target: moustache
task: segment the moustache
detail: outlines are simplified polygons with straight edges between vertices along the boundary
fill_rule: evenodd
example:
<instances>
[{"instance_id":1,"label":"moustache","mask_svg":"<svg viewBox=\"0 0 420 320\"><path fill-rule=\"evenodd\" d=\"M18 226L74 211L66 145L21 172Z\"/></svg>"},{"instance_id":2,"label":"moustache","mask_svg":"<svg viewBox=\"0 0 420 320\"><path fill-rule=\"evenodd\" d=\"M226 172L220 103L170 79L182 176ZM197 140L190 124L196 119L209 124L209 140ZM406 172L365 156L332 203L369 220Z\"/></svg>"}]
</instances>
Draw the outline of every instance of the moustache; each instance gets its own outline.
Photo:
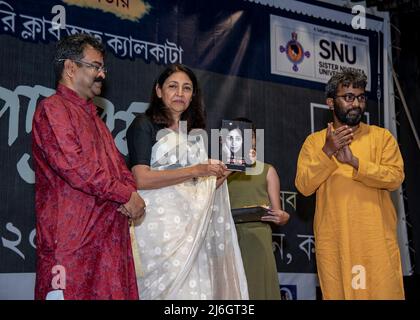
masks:
<instances>
[{"instance_id":1,"label":"moustache","mask_svg":"<svg viewBox=\"0 0 420 320\"><path fill-rule=\"evenodd\" d=\"M98 82L103 83L104 79L103 77L98 77L94 79L94 82Z\"/></svg>"},{"instance_id":2,"label":"moustache","mask_svg":"<svg viewBox=\"0 0 420 320\"><path fill-rule=\"evenodd\" d=\"M354 108L353 108L347 111L347 115L348 114L351 112L357 111L358 113L362 113L362 109L360 107L356 107Z\"/></svg>"}]
</instances>

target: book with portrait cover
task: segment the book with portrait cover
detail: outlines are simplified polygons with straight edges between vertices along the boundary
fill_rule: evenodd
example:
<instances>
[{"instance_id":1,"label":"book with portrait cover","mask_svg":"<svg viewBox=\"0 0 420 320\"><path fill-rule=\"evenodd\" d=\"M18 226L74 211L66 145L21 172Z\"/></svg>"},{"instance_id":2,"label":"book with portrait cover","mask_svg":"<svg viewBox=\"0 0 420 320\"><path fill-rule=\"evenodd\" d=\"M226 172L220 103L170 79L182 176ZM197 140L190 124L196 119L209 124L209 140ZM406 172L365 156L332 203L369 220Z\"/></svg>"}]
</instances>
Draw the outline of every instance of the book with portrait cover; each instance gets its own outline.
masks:
<instances>
[{"instance_id":1,"label":"book with portrait cover","mask_svg":"<svg viewBox=\"0 0 420 320\"><path fill-rule=\"evenodd\" d=\"M222 120L221 133L220 160L226 165L229 170L236 171L245 171L247 167L251 165L251 161L249 156L252 146L252 124L247 122L231 120ZM245 137L247 134L247 140Z\"/></svg>"}]
</instances>

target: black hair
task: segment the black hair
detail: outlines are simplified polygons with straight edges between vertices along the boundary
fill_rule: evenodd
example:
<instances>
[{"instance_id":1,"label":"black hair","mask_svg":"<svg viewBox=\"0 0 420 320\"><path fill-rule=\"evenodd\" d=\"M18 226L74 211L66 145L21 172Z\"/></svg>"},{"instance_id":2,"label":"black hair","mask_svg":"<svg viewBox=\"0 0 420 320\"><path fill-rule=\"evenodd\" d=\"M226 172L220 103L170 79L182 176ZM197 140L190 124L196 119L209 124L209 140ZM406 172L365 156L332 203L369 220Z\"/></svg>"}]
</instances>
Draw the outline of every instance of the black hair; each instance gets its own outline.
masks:
<instances>
[{"instance_id":1,"label":"black hair","mask_svg":"<svg viewBox=\"0 0 420 320\"><path fill-rule=\"evenodd\" d=\"M101 53L104 58L105 56L105 47L98 39L93 36L86 34L75 34L62 39L58 42L56 46L56 50L53 63L54 67L54 70L57 82L61 80L64 67L64 62L66 59L75 60L81 60L84 56L84 50L88 45L92 47Z\"/></svg>"},{"instance_id":2,"label":"black hair","mask_svg":"<svg viewBox=\"0 0 420 320\"><path fill-rule=\"evenodd\" d=\"M367 82L367 76L361 71L349 68L343 68L343 70L333 75L328 82L325 89L325 93L327 98L335 98L338 90L339 85L346 87L353 86L353 88L361 88L365 89Z\"/></svg>"},{"instance_id":3,"label":"black hair","mask_svg":"<svg viewBox=\"0 0 420 320\"><path fill-rule=\"evenodd\" d=\"M191 69L182 64L173 64L166 67L154 83L152 90L150 102L148 109L146 110L146 114L154 123L162 125L165 127L169 127L174 123L167 108L163 103L162 99L157 96L156 87L162 88L165 81L173 74L177 72L184 72L191 79L193 86L193 90L192 99L189 106L182 114L180 120L183 121L187 121L187 128L188 132L192 129L205 129L205 121L203 101L201 91L199 87L197 78Z\"/></svg>"}]
</instances>

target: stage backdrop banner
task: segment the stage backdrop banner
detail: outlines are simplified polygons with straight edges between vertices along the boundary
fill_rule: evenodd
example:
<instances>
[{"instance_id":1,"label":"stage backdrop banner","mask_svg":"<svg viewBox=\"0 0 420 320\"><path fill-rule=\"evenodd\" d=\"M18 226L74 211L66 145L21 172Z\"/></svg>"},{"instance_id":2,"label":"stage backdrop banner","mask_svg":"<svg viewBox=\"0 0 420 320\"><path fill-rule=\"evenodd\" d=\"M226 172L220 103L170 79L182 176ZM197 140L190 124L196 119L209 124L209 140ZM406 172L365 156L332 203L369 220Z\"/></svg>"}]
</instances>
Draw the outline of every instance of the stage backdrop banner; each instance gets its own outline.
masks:
<instances>
[{"instance_id":1,"label":"stage backdrop banner","mask_svg":"<svg viewBox=\"0 0 420 320\"><path fill-rule=\"evenodd\" d=\"M348 32L341 32L337 30L286 18L270 15L271 65L273 74L276 74L324 83L328 81L333 74L345 68L350 68L364 72L368 77L368 83L366 88L369 92L371 79L369 55L369 39L368 37Z\"/></svg>"},{"instance_id":2,"label":"stage backdrop banner","mask_svg":"<svg viewBox=\"0 0 420 320\"><path fill-rule=\"evenodd\" d=\"M382 79L382 32L368 30L354 30L348 25L309 15L241 0L183 1L136 0L114 1L88 1L64 0L0 0L0 275L0 299L33 299L35 252L34 176L31 151L31 125L34 112L38 103L55 92L55 81L52 66L54 46L59 39L74 33L88 33L100 39L107 47L106 65L109 70L102 96L95 98L95 103L103 110L102 117L114 137L119 151L127 157L125 133L136 113L144 112L147 107L154 80L166 65L173 63L185 63L196 72L204 94L208 129L220 128L222 119L230 119L241 116L251 118L259 129L264 129L264 161L272 164L277 170L281 179L281 199L284 209L292 215L290 221L286 226L273 229L273 246L284 297L314 299L317 285L314 239L312 228L314 197L305 198L298 194L294 185L297 157L302 144L308 134L325 127L331 116L325 106L324 87L330 71L349 65L365 71L370 79L368 119L371 124L383 124ZM349 11L329 5L328 10L348 15ZM301 54L302 62L291 63L293 53ZM302 10L306 9L306 2L301 2Z\"/></svg>"}]
</instances>

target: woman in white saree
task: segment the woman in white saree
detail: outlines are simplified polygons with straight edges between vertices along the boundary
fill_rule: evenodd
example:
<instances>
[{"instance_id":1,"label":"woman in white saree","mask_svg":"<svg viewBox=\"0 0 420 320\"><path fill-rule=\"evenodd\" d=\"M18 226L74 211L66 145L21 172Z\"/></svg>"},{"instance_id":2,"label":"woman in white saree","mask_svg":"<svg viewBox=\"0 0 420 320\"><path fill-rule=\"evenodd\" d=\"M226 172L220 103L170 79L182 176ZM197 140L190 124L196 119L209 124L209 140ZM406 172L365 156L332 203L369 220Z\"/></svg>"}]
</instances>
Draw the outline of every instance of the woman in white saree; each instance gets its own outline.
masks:
<instances>
[{"instance_id":1,"label":"woman in white saree","mask_svg":"<svg viewBox=\"0 0 420 320\"><path fill-rule=\"evenodd\" d=\"M248 299L247 283L244 271L234 223L230 211L229 197L225 179L227 175L226 167L221 162L208 160L205 144L206 141L197 129L203 129L205 121L202 108L202 99L195 74L184 65L175 64L166 68L156 82L148 110L134 120L127 132L127 140L132 171L135 177L139 193L146 203L146 212L142 221L136 221L134 226L136 253L140 258L136 265L140 299Z\"/></svg>"}]
</instances>

